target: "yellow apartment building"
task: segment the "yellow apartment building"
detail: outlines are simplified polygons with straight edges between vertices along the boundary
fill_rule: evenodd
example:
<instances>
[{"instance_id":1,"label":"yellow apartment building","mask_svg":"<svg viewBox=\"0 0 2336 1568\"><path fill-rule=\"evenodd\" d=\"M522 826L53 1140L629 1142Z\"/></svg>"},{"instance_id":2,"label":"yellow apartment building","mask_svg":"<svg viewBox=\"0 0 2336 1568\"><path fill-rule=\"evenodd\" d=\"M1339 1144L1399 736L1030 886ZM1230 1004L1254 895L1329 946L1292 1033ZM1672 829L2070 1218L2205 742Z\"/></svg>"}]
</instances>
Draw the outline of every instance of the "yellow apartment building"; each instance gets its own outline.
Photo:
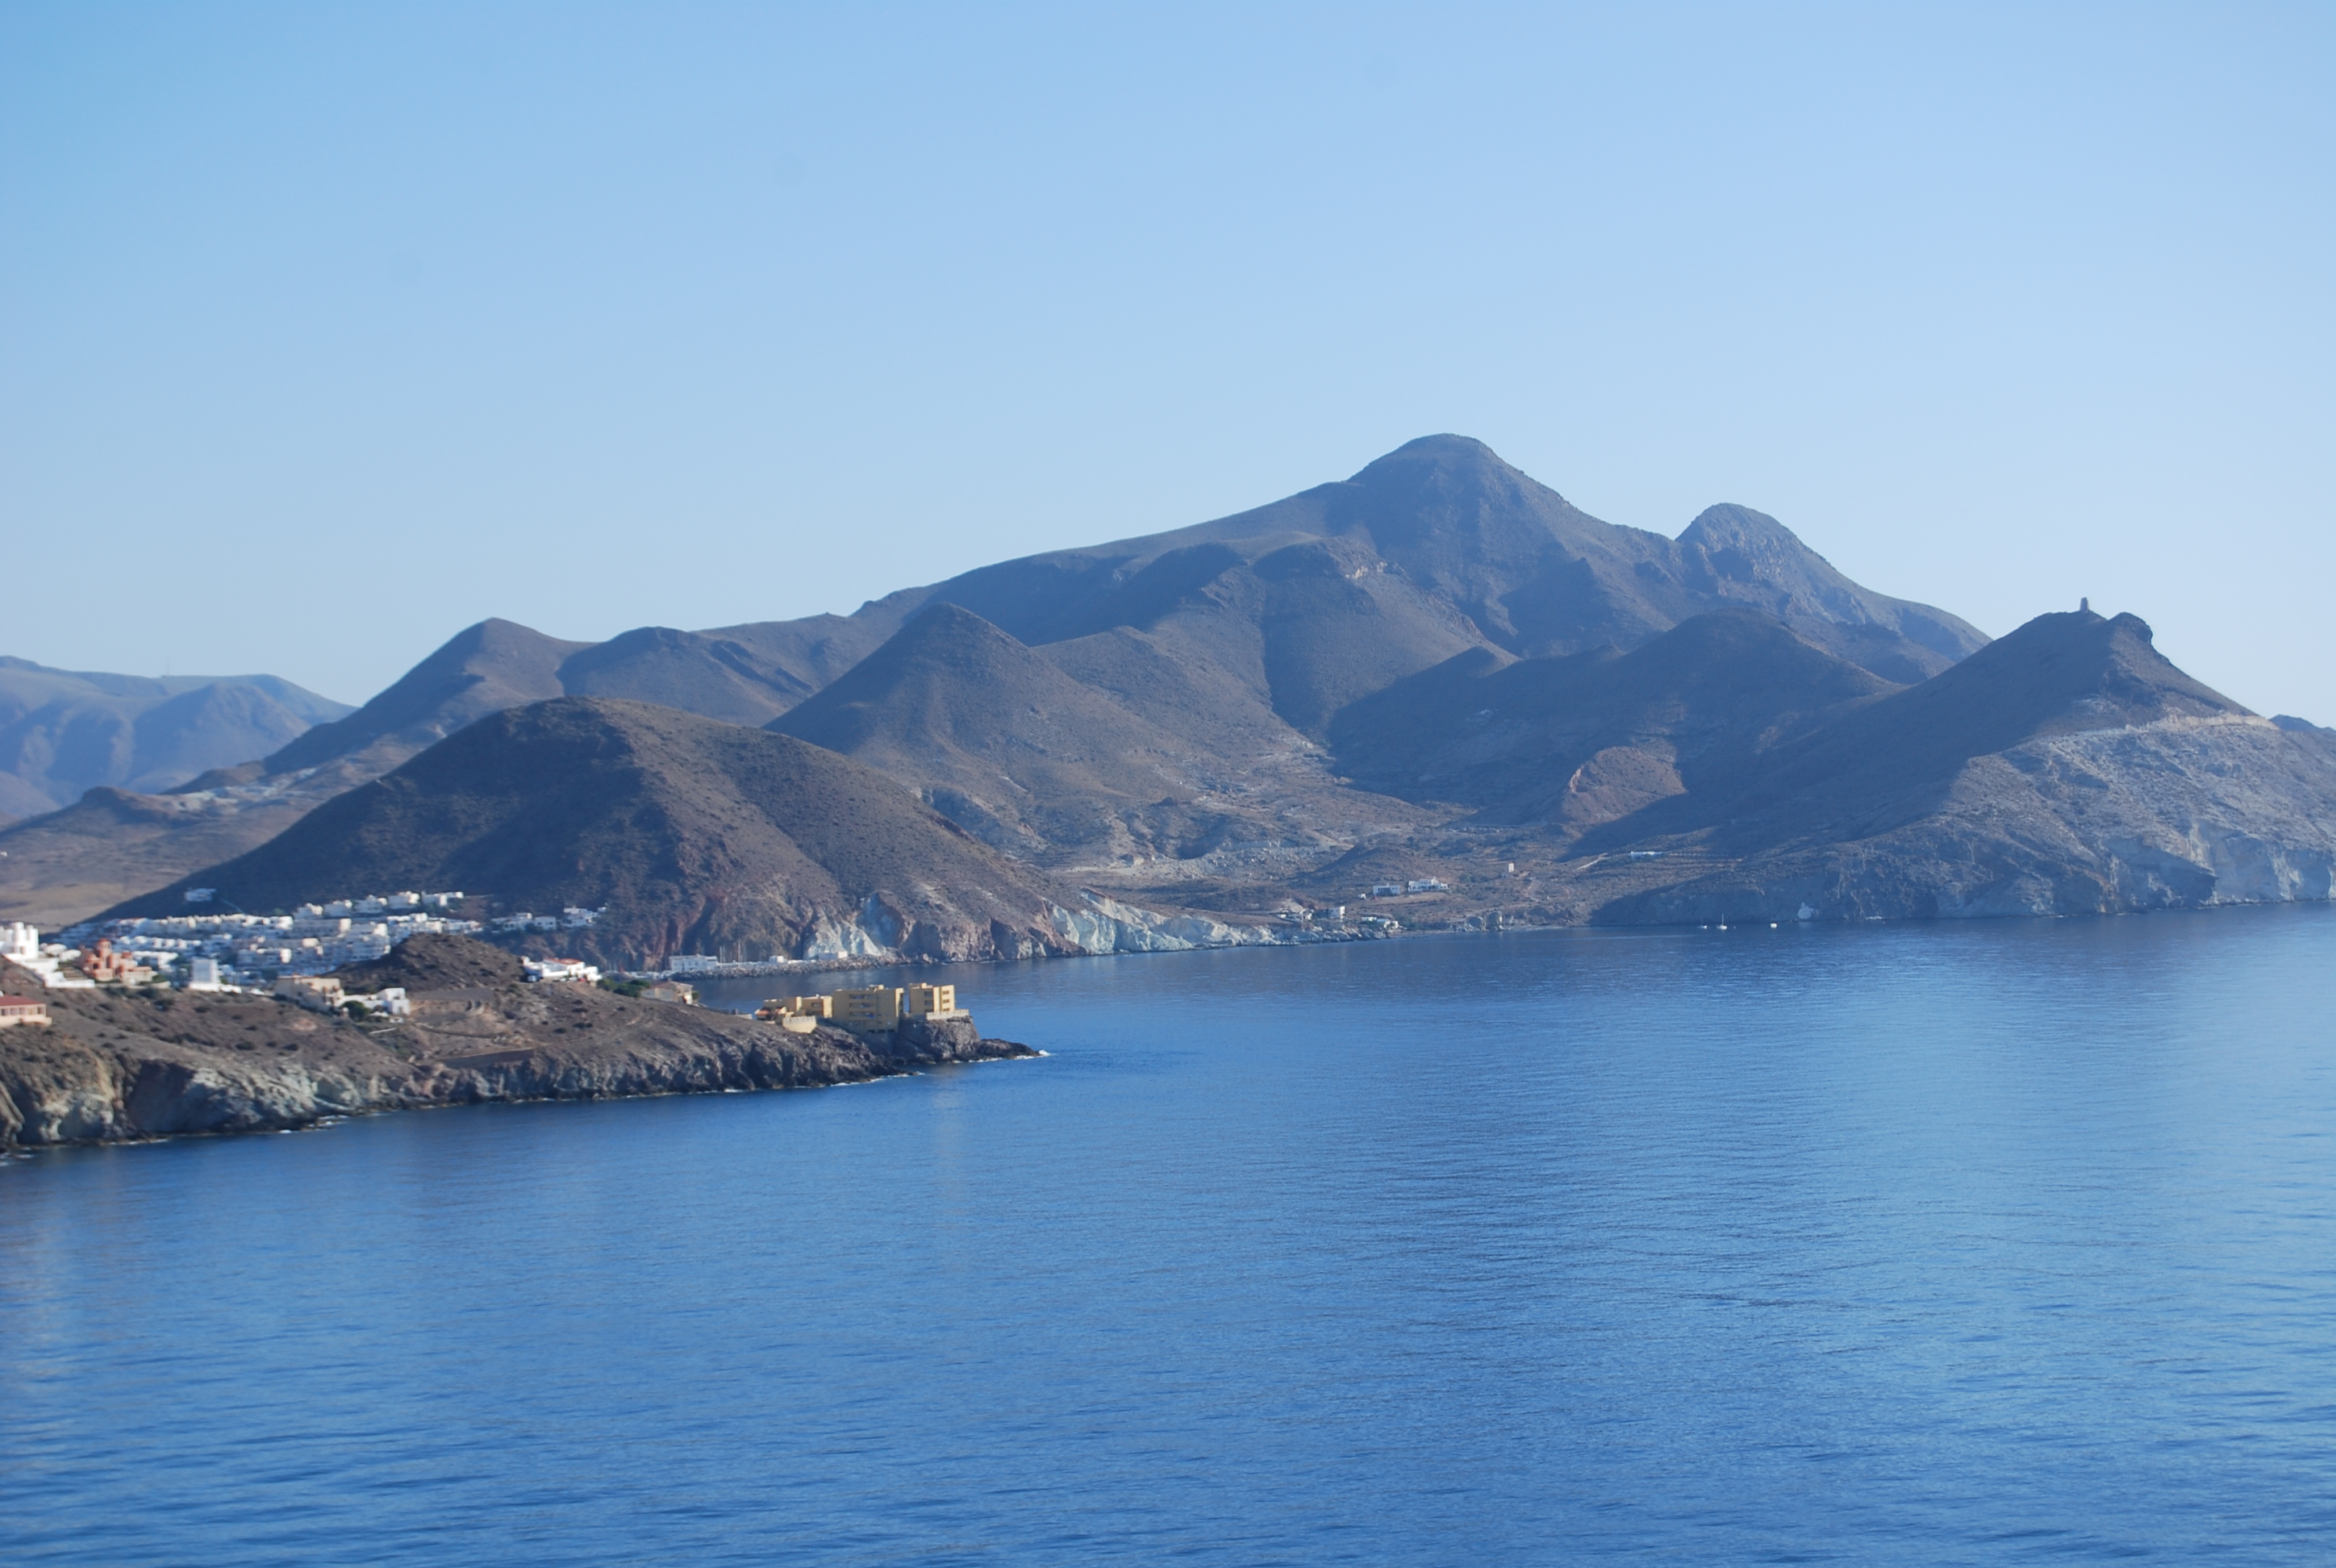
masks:
<instances>
[{"instance_id":1,"label":"yellow apartment building","mask_svg":"<svg viewBox=\"0 0 2336 1568\"><path fill-rule=\"evenodd\" d=\"M798 1032L807 1032L820 1019L863 1032L888 1032L895 1029L903 1018L944 1019L959 1018L954 985L917 984L903 988L876 986L842 989L828 994L768 999L755 1016Z\"/></svg>"},{"instance_id":2,"label":"yellow apartment building","mask_svg":"<svg viewBox=\"0 0 2336 1568\"><path fill-rule=\"evenodd\" d=\"M895 1029L901 1015L902 990L899 988L875 986L843 989L832 993L832 1018L844 1027L879 1032Z\"/></svg>"}]
</instances>

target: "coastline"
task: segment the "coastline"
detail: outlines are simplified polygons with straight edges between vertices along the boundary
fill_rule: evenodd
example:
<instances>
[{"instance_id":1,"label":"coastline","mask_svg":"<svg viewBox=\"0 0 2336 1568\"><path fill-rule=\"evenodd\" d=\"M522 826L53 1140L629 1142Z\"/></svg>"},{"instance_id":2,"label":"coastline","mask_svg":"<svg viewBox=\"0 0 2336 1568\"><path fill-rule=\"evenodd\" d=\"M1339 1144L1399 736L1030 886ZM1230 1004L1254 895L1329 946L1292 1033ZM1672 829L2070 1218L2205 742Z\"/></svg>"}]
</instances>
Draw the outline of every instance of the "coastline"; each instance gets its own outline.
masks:
<instances>
[{"instance_id":1,"label":"coastline","mask_svg":"<svg viewBox=\"0 0 2336 1568\"><path fill-rule=\"evenodd\" d=\"M411 1012L361 1019L261 995L112 990L47 992L52 1023L0 1029L0 1152L208 1135L290 1131L347 1116L463 1104L600 1099L825 1086L903 1076L934 1066L1037 1057L1029 1046L982 1037L970 1019L907 1023L889 1036L864 1036L827 1025L802 1034L716 1009L628 998L579 982L530 983L510 955L463 938L418 938L387 959L343 971L360 998L365 987L403 986ZM0 980L18 985L22 973L0 969Z\"/></svg>"}]
</instances>

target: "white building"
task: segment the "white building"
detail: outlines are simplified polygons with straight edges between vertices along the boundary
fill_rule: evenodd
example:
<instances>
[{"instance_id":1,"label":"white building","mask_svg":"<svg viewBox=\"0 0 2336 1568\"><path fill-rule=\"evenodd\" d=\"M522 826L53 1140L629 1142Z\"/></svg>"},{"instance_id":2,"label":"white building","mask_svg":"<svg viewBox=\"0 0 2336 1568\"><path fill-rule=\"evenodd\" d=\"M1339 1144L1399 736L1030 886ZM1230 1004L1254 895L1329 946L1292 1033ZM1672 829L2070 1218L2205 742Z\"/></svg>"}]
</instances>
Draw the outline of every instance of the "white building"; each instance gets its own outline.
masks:
<instances>
[{"instance_id":1,"label":"white building","mask_svg":"<svg viewBox=\"0 0 2336 1568\"><path fill-rule=\"evenodd\" d=\"M39 932L35 927L23 922L12 922L0 926L0 957L22 964L37 959L40 956Z\"/></svg>"}]
</instances>

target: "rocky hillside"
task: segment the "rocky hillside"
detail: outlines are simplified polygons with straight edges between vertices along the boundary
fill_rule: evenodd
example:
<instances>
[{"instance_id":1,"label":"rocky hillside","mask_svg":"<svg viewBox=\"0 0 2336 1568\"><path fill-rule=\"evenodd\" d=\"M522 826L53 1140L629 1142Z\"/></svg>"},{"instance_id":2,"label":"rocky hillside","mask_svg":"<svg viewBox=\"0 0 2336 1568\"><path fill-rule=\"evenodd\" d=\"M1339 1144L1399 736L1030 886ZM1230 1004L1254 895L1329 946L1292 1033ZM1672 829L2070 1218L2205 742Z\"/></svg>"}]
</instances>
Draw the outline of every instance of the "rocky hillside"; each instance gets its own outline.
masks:
<instances>
[{"instance_id":1,"label":"rocky hillside","mask_svg":"<svg viewBox=\"0 0 2336 1568\"><path fill-rule=\"evenodd\" d=\"M1677 887L1629 899L1605 912L1609 919L1680 920L1729 903L1752 912L1852 917L2100 913L2230 902L2330 898L2336 864L2336 758L2189 677L2161 656L2139 618L2077 612L2041 617L1932 680L1854 707L1778 745L1732 788L1652 808L1640 827L1697 844L1733 863Z\"/></svg>"},{"instance_id":2,"label":"rocky hillside","mask_svg":"<svg viewBox=\"0 0 2336 1568\"><path fill-rule=\"evenodd\" d=\"M1278 876L1422 820L1398 803L1344 790L1326 766L1321 744L1333 715L1397 681L1468 651L1524 657L1637 646L1693 615L1732 605L1759 609L1848 661L1900 682L1936 671L1986 640L1952 615L1876 594L1845 579L1769 517L1738 507L1710 508L1676 540L1598 521L1467 438L1440 435L1412 443L1353 476L1251 511L1163 534L1021 559L890 595L852 613L696 631L647 627L597 645L564 642L501 620L469 628L359 710L157 797L103 799L62 821L38 816L47 799L0 809L32 818L0 833L0 916L57 924L264 842L324 801L384 774L487 714L567 695L646 701L728 721L830 735L986 840L1058 868L1109 872L1144 865L1181 880ZM968 746L968 724L944 755L905 743L921 720L874 716L886 681L920 682L934 702L971 708L980 696L935 667L980 655L974 621L1037 657L1017 661L1017 684L1047 686L1055 696L990 715L1002 722ZM1047 739L1075 708L1108 721L1079 748ZM786 716L873 657L853 690L796 721ZM910 624L941 605L969 612L973 621ZM139 791L162 787L143 776L93 781Z\"/></svg>"},{"instance_id":3,"label":"rocky hillside","mask_svg":"<svg viewBox=\"0 0 2336 1568\"><path fill-rule=\"evenodd\" d=\"M568 942L583 956L636 969L680 951L751 959L886 954L943 960L1082 950L1060 912L1083 901L1037 872L999 857L882 775L806 742L641 703L565 697L489 716L384 777L331 801L259 849L200 872L202 883L243 910L287 909L345 888L460 888L505 911L608 907L609 916ZM181 906L181 884L125 905L121 913L170 912Z\"/></svg>"},{"instance_id":4,"label":"rocky hillside","mask_svg":"<svg viewBox=\"0 0 2336 1568\"><path fill-rule=\"evenodd\" d=\"M1582 654L1512 661L1475 652L1406 679L1341 711L1331 727L1336 761L1358 784L1422 801L1469 807L1474 822L1539 824L1568 841L1670 797L1731 790L1782 737L1819 716L1901 688L1815 646L1765 613L1738 609L1694 618L1625 655L1609 647Z\"/></svg>"},{"instance_id":5,"label":"rocky hillside","mask_svg":"<svg viewBox=\"0 0 2336 1568\"><path fill-rule=\"evenodd\" d=\"M1893 681L1919 680L1985 644L1982 634L1947 612L1876 594L1846 579L1773 519L1737 505L1709 508L1676 540L1598 521L1466 437L1442 435L1414 441L1354 475L1253 511L1168 533L1012 560L873 602L849 618L891 635L921 607L939 600L970 610L1026 645L1040 648L1125 628L1149 633L1173 663L1244 686L1294 730L1318 736L1332 715L1353 701L1474 647L1531 657L1613 646L1626 651L1695 615L1735 606L1762 610L1835 655Z\"/></svg>"},{"instance_id":6,"label":"rocky hillside","mask_svg":"<svg viewBox=\"0 0 2336 1568\"><path fill-rule=\"evenodd\" d=\"M1469 838L1436 844L1461 882L1487 851L1523 862L1530 875L1498 884L1478 878L1449 911L1462 918L1505 904L1511 919L1649 922L2103 913L2227 902L2329 898L2336 862L2336 752L2318 734L2266 721L2187 676L2160 655L2144 621L2082 611L2045 616L1914 686L1890 686L1759 617L1702 617L1630 654L1514 662L1456 661L1349 709L1333 727L1342 760L1380 789L1452 803ZM1330 872L1353 881L1368 869L1358 861Z\"/></svg>"},{"instance_id":7,"label":"rocky hillside","mask_svg":"<svg viewBox=\"0 0 2336 1568\"><path fill-rule=\"evenodd\" d=\"M17 823L0 833L0 920L24 920L48 928L81 920L117 902L263 844L323 803L374 779L482 716L561 692L555 673L562 658L590 645L562 643L509 622L489 621L469 628L359 710L340 708L260 760L235 760L157 794L99 787L62 810Z\"/></svg>"},{"instance_id":8,"label":"rocky hillside","mask_svg":"<svg viewBox=\"0 0 2336 1568\"><path fill-rule=\"evenodd\" d=\"M271 998L229 994L40 992L31 977L0 965L0 982L47 997L54 1024L0 1030L0 1148L286 1129L338 1115L478 1102L571 1099L825 1086L888 1076L938 1064L1033 1056L1023 1045L980 1038L969 1024L930 1028L872 1043L832 1027L800 1036L735 1014L633 1000L579 983L524 984L518 961L495 949L459 938L414 938L389 959L342 971L353 995L404 986L413 1008L409 1018L324 1016Z\"/></svg>"},{"instance_id":9,"label":"rocky hillside","mask_svg":"<svg viewBox=\"0 0 2336 1568\"><path fill-rule=\"evenodd\" d=\"M695 633L651 628L587 647L493 621L467 631L364 708L245 768L211 774L165 797L103 794L0 833L0 895L91 913L99 895L181 878L252 910L388 887L461 886L513 909L607 905L589 955L635 966L669 955L968 957L1183 945L1321 928L1309 912L1399 881L1404 924L1698 920L1722 913L1828 917L2107 911L2328 893L2336 742L2301 720L2263 721L2168 664L2135 617L2048 615L1993 645L1950 614L1858 587L1758 511L1717 506L1672 540L1596 521L1465 438L1416 441L1353 476L1251 511L1170 533L1004 562L831 617ZM177 887L125 908L170 908Z\"/></svg>"},{"instance_id":10,"label":"rocky hillside","mask_svg":"<svg viewBox=\"0 0 2336 1568\"><path fill-rule=\"evenodd\" d=\"M1186 867L1268 852L1318 852L1366 821L1377 832L1416 825L1425 817L1397 801L1365 797L1337 784L1316 747L1293 733L1238 681L1204 682L1192 665L1163 657L1149 635L1123 628L1034 650L965 609L937 602L831 686L768 726L851 757L915 790L925 802L992 846L1045 864L1087 873L1157 862Z\"/></svg>"},{"instance_id":11,"label":"rocky hillside","mask_svg":"<svg viewBox=\"0 0 2336 1568\"><path fill-rule=\"evenodd\" d=\"M319 724L338 718L351 709L273 676L144 677L52 669L20 658L0 657L0 816L31 817L71 803L93 786L147 792L173 787L208 770L273 751Z\"/></svg>"}]
</instances>

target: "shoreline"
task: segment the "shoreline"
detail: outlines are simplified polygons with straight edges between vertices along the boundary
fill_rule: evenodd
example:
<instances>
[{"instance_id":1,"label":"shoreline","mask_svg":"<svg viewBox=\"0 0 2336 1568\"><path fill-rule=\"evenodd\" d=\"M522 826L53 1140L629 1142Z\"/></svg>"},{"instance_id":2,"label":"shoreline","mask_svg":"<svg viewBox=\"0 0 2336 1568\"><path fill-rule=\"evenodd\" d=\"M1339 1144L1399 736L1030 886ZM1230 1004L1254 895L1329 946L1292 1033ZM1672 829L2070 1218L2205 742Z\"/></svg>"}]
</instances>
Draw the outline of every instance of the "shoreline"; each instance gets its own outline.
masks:
<instances>
[{"instance_id":1,"label":"shoreline","mask_svg":"<svg viewBox=\"0 0 2336 1568\"><path fill-rule=\"evenodd\" d=\"M930 1066L1038 1057L1028 1045L981 1037L971 1019L906 1020L891 1034L864 1036L828 1025L800 1034L724 1010L628 998L579 982L528 982L516 958L468 938L417 937L387 959L343 969L355 998L393 984L406 989L408 1014L360 1018L264 995L99 989L48 993L52 1023L0 1028L0 1150L158 1141L183 1135L291 1132L338 1117L464 1104L598 1100L836 1086L910 1075Z\"/></svg>"}]
</instances>

